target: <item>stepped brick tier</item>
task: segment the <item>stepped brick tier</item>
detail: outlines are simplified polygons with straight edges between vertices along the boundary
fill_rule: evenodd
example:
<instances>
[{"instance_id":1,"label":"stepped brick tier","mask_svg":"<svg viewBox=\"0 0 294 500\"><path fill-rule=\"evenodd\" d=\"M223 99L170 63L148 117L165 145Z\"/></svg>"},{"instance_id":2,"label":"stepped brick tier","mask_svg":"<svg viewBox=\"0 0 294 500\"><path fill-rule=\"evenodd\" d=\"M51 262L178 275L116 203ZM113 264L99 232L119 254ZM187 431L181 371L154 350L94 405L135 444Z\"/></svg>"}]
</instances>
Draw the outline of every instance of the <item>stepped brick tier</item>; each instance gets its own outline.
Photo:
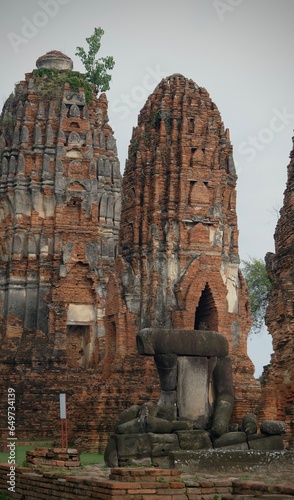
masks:
<instances>
[{"instance_id":1,"label":"stepped brick tier","mask_svg":"<svg viewBox=\"0 0 294 500\"><path fill-rule=\"evenodd\" d=\"M294 298L294 204L293 194L294 184L294 136L293 138L293 148L290 154L290 163L288 167L288 176L283 205L275 232L275 254L269 252L266 256L267 269L272 283L272 288L269 298L269 304L266 315L266 322L269 332L272 336L274 353L271 358L271 362L265 369L263 376L262 398L263 410L270 418L278 418L284 420L287 424L287 441L290 448L294 447L294 365L293 361L294 343L294 310L293 306Z\"/></svg>"},{"instance_id":2,"label":"stepped brick tier","mask_svg":"<svg viewBox=\"0 0 294 500\"><path fill-rule=\"evenodd\" d=\"M122 187L122 209L119 236L121 254L116 259L115 273L109 284L105 318L106 336L106 359L110 368L113 357L136 351L135 339L138 331L150 328L159 330L212 330L221 334L227 339L232 366L235 397L233 418L239 420L248 412L259 414L260 385L253 377L254 367L247 354L247 336L251 324L248 292L239 267L237 218L236 211L236 177L229 131L225 129L219 112L206 90L178 73L161 81L139 114L138 124L133 132Z\"/></svg>"},{"instance_id":3,"label":"stepped brick tier","mask_svg":"<svg viewBox=\"0 0 294 500\"><path fill-rule=\"evenodd\" d=\"M26 452L26 463L28 467L36 467L41 466L54 467L66 467L64 468L80 467L81 464L79 455L78 450L74 449L66 448L51 448L39 447L32 450Z\"/></svg>"},{"instance_id":4,"label":"stepped brick tier","mask_svg":"<svg viewBox=\"0 0 294 500\"><path fill-rule=\"evenodd\" d=\"M6 394L8 387L15 388L17 415L17 439L53 437L59 434L59 392L67 393L70 439L83 442L86 449L96 450L98 445L104 447L117 412L121 412L133 394L144 402L144 390L150 394L153 386L141 389L138 385L140 363L133 359L125 359L124 370L135 380L125 387L121 365L117 366L112 381L103 378L102 363L105 348L103 319L106 300L106 287L117 250L121 196L121 177L115 138L108 122L106 95L86 95L85 90L64 82L64 78L72 68L72 60L58 51L53 51L37 59L38 69L26 75L6 102L1 116L0 147L1 161L0 190L0 340L1 345L0 374L1 394ZM1 398L1 436L7 439L7 399ZM78 73L72 73L73 81L74 85Z\"/></svg>"}]
</instances>

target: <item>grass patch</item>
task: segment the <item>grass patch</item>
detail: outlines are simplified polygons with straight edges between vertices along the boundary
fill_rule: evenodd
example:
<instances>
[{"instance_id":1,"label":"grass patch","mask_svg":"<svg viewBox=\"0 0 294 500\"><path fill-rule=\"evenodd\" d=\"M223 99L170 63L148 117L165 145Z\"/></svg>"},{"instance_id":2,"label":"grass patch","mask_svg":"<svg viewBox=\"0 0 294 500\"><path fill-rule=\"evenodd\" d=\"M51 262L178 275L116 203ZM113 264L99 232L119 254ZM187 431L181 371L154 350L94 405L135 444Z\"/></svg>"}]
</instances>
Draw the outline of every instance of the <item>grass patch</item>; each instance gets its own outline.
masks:
<instances>
[{"instance_id":1,"label":"grass patch","mask_svg":"<svg viewBox=\"0 0 294 500\"><path fill-rule=\"evenodd\" d=\"M83 88L85 93L85 98L88 105L93 101L93 86L87 79L85 75L77 71L70 70L66 72L53 69L42 68L33 70L33 75L38 86L37 93L44 99L52 100L61 98L63 94L63 87L65 82L69 83L71 89L76 92L81 88Z\"/></svg>"},{"instance_id":2,"label":"grass patch","mask_svg":"<svg viewBox=\"0 0 294 500\"><path fill-rule=\"evenodd\" d=\"M16 464L22 466L24 462L26 459L26 451L35 449L35 446L31 446L19 445L21 446L16 446ZM8 452L0 452L0 463L8 463L8 461L10 453Z\"/></svg>"},{"instance_id":3,"label":"grass patch","mask_svg":"<svg viewBox=\"0 0 294 500\"><path fill-rule=\"evenodd\" d=\"M99 464L103 464L104 462L104 456L103 454L93 453L82 453L80 456L81 464L82 466Z\"/></svg>"},{"instance_id":4,"label":"grass patch","mask_svg":"<svg viewBox=\"0 0 294 500\"><path fill-rule=\"evenodd\" d=\"M82 453L80 456L82 466L92 465L99 464L104 464L104 458L103 454L93 453ZM31 446L21 445L16 447L16 464L22 467L26 460L26 451L30 450L34 450L37 446ZM8 463L9 456L9 452L0 452L0 463ZM0 499L1 500L1 496Z\"/></svg>"},{"instance_id":5,"label":"grass patch","mask_svg":"<svg viewBox=\"0 0 294 500\"><path fill-rule=\"evenodd\" d=\"M9 498L6 493L0 492L0 500L9 500Z\"/></svg>"}]
</instances>

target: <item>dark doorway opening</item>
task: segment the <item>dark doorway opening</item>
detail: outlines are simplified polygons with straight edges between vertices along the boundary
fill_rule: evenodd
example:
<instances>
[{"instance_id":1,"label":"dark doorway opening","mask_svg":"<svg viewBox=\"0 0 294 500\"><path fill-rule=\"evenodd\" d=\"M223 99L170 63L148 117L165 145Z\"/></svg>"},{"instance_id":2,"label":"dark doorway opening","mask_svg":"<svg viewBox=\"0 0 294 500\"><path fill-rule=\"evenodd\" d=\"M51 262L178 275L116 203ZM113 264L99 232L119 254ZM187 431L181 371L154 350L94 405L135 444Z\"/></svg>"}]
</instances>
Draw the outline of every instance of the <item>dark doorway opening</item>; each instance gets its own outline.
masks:
<instances>
[{"instance_id":1,"label":"dark doorway opening","mask_svg":"<svg viewBox=\"0 0 294 500\"><path fill-rule=\"evenodd\" d=\"M195 314L194 330L211 330L218 331L218 315L213 296L210 288L207 282L202 292Z\"/></svg>"}]
</instances>

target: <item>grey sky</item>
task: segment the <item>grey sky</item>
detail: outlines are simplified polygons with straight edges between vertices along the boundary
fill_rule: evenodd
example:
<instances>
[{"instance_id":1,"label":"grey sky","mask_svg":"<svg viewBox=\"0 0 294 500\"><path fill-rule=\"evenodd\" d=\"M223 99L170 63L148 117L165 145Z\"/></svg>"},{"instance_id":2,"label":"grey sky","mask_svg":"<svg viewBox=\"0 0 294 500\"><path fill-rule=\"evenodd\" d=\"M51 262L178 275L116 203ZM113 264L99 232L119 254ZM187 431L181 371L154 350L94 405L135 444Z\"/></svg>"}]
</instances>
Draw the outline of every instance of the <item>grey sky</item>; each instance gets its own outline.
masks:
<instances>
[{"instance_id":1,"label":"grey sky","mask_svg":"<svg viewBox=\"0 0 294 500\"><path fill-rule=\"evenodd\" d=\"M220 111L225 125L230 130L238 176L237 200L239 228L239 246L241 259L245 259L249 256L264 257L266 252L274 250L273 235L277 219L275 211L281 207L286 180L286 169L292 144L291 140L294 126L293 77L293 24L294 0L155 0L83 0L8 0L2 0L0 26L1 97L3 102L14 88L14 84L35 68L35 60L49 50L61 50L73 59L75 69L83 71L82 65L75 55L76 46L86 46L85 38L92 34L94 27L100 26L105 30L100 56L112 55L116 62L112 79L111 89L108 93L110 123L115 132L121 164L123 170L132 128L136 123L138 114L145 101L162 77L175 73L181 73L207 89Z\"/></svg>"}]
</instances>

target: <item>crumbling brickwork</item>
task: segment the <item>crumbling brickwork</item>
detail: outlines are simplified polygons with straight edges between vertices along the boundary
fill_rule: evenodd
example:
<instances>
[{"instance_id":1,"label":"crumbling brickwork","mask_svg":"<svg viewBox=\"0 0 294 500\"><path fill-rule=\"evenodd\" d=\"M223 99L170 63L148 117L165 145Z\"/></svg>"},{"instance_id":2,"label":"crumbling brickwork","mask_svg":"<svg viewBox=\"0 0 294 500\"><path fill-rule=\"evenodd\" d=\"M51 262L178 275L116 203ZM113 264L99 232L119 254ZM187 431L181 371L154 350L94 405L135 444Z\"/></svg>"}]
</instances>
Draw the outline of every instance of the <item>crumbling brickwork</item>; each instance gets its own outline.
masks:
<instances>
[{"instance_id":1,"label":"crumbling brickwork","mask_svg":"<svg viewBox=\"0 0 294 500\"><path fill-rule=\"evenodd\" d=\"M60 80L60 76L72 68L72 61L62 54L54 51L38 59L39 70L28 74L5 104L1 118L0 236L1 246L0 274L1 366L1 394L5 394L9 385L16 389L18 438L54 436L59 434L59 392L66 392L68 397L69 435L72 441L78 438L86 449L103 449L114 420L130 399L130 394L145 399L140 387L130 381L127 388L122 389L121 367L117 366L112 383L102 377L105 344L103 319L105 307L106 287L117 249L121 196L121 177L115 139L108 121L106 95L86 95L84 89L75 89ZM4 395L1 401L1 429L4 439L7 431L6 403ZM134 361L129 360L124 363L138 377Z\"/></svg>"},{"instance_id":2,"label":"crumbling brickwork","mask_svg":"<svg viewBox=\"0 0 294 500\"><path fill-rule=\"evenodd\" d=\"M219 112L206 91L181 75L174 75L162 81L142 109L130 144L122 191L115 139L108 123L106 95L88 95L83 89L61 81L59 76L72 69L72 61L61 53L53 52L38 59L39 71L28 74L5 104L1 118L0 237L0 297L1 343L0 384L3 395L9 386L16 389L18 439L51 437L59 434L59 392L67 393L70 441L81 450L103 450L119 414L131 404L158 399L159 383L154 360L138 356L135 340L139 330L146 327L216 330L227 337L233 366L236 401L234 419L240 421L245 412L258 412L259 385L253 378L254 367L247 355L246 342L250 319L247 290L239 268L236 204L236 176L228 130L224 129ZM5 397L1 402L1 433L5 440L7 430ZM120 227L121 198L123 205Z\"/></svg>"},{"instance_id":3,"label":"crumbling brickwork","mask_svg":"<svg viewBox=\"0 0 294 500\"><path fill-rule=\"evenodd\" d=\"M1 225L0 301L2 350L8 348L10 356L17 360L23 354L27 359L27 349L31 349L32 333L34 340L32 363L41 364L62 356L71 364L78 364L84 368L95 364L99 358L99 337L103 330L103 311L105 307L105 284L114 259L120 216L120 173L115 141L112 130L108 124L106 95L102 95L88 106L84 90L74 91L67 82L62 88L57 86L52 76L40 75L37 70L17 85L15 93L7 100L2 114L1 157L1 199L0 203ZM53 58L51 53L41 58L44 71L44 60ZM64 56L66 66L69 59Z\"/></svg>"},{"instance_id":4,"label":"crumbling brickwork","mask_svg":"<svg viewBox=\"0 0 294 500\"><path fill-rule=\"evenodd\" d=\"M139 116L138 125L134 130L123 180L121 225L119 234L121 253L116 260L116 273L110 284L106 310L106 357L111 358L114 352L122 354L127 350L135 351L135 337L140 328L162 328L215 330L225 335L228 340L233 367L236 401L234 417L238 419L248 411L258 411L257 403L259 388L258 384L253 378L254 367L247 355L247 335L250 328L250 315L248 294L245 283L239 268L237 219L236 212L236 175L228 129L224 128L219 111L206 90L180 75L176 74L163 80L148 99Z\"/></svg>"},{"instance_id":5,"label":"crumbling brickwork","mask_svg":"<svg viewBox=\"0 0 294 500\"><path fill-rule=\"evenodd\" d=\"M269 299L269 304L266 315L266 323L273 340L273 349L274 353L271 358L271 362L265 369L263 376L262 401L263 410L268 417L286 421L287 427L287 443L293 449L294 441L294 366L293 362L294 342L294 311L293 307L294 287L294 201L293 197L294 181L294 145L290 155L290 163L288 167L288 176L283 205L275 232L275 254L269 252L266 256L267 269L272 283L272 288Z\"/></svg>"}]
</instances>

